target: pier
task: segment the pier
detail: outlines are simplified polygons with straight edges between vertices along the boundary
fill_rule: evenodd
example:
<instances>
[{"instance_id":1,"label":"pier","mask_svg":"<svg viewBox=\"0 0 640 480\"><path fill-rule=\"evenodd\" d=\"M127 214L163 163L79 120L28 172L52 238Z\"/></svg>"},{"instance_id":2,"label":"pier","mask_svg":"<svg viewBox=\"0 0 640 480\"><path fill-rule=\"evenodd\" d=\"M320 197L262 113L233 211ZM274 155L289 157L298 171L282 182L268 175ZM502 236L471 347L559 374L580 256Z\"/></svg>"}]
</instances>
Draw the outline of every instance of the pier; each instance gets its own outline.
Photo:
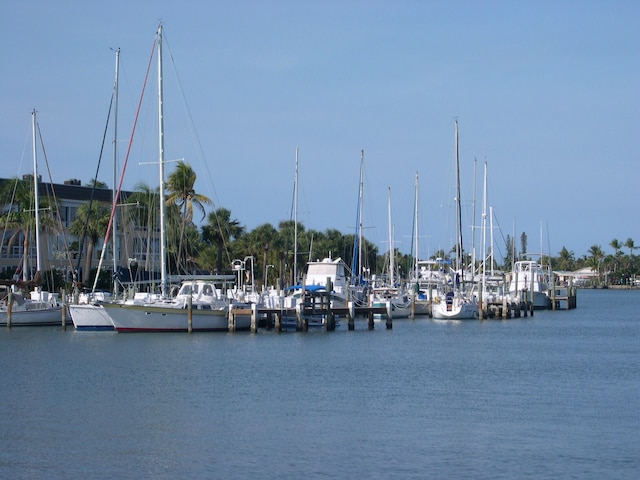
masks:
<instances>
[{"instance_id":1,"label":"pier","mask_svg":"<svg viewBox=\"0 0 640 480\"><path fill-rule=\"evenodd\" d=\"M570 284L565 286L559 285L555 285L551 287L549 296L552 310L564 309L567 310L577 308L577 287L573 286Z\"/></svg>"},{"instance_id":2,"label":"pier","mask_svg":"<svg viewBox=\"0 0 640 480\"><path fill-rule=\"evenodd\" d=\"M241 316L251 316L250 331L255 333L260 326L272 328L277 332L284 330L308 331L310 327L321 328L327 331L335 331L336 323L336 318L347 318L348 331L355 330L355 319L360 318L366 318L368 329L375 329L375 316L384 318L386 329L393 329L390 301L384 306L373 307L357 305L353 302L348 302L346 307L332 307L329 297L326 292L319 291L312 294L305 295L303 302L296 308L265 308L254 305L250 308L231 308L228 315L230 332L235 331L236 317Z\"/></svg>"}]
</instances>

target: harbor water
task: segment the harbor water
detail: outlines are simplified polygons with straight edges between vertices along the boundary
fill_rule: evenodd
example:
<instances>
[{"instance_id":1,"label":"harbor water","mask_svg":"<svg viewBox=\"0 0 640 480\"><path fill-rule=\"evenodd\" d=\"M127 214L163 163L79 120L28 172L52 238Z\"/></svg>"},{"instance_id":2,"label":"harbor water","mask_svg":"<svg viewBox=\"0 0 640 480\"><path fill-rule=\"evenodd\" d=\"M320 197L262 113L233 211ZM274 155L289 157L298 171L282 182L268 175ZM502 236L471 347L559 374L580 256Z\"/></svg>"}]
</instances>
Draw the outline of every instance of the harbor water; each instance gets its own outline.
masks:
<instances>
[{"instance_id":1,"label":"harbor water","mask_svg":"<svg viewBox=\"0 0 640 480\"><path fill-rule=\"evenodd\" d=\"M535 312L535 316L506 320L440 322L426 318L395 320L390 331L380 322L370 331L364 318L356 320L356 331L348 331L344 320L335 332L277 333L265 330L255 333L134 334L64 331L59 327L17 327L0 330L0 433L0 479L210 478L215 479L329 479L522 478L636 479L640 471L640 291L579 290L577 310Z\"/></svg>"}]
</instances>

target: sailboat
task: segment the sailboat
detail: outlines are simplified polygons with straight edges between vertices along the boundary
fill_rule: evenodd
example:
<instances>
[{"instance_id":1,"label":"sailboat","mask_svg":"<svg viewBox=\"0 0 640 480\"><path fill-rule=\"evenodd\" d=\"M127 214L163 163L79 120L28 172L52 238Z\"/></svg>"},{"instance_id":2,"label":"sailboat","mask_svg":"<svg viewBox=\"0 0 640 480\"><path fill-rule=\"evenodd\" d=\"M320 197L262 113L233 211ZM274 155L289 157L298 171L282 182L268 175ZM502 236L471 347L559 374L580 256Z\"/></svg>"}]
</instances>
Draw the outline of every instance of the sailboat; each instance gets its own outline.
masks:
<instances>
[{"instance_id":1,"label":"sailboat","mask_svg":"<svg viewBox=\"0 0 640 480\"><path fill-rule=\"evenodd\" d=\"M165 204L164 155L163 84L162 24L159 24L156 35L157 55L158 92L159 207L160 225L160 282L161 294L160 299L154 302L129 301L122 303L104 303L103 307L118 332L164 331L205 331L228 330L228 317L232 302L215 283L215 279L200 279L183 281L178 297L172 299L167 296L168 282L166 260ZM250 315L235 316L237 330L250 329Z\"/></svg>"},{"instance_id":2,"label":"sailboat","mask_svg":"<svg viewBox=\"0 0 640 480\"><path fill-rule=\"evenodd\" d=\"M62 306L58 299L58 295L49 292L43 291L38 287L30 293L30 297L26 298L18 291L14 283L11 292L6 292L0 303L0 325L25 326L48 325L60 325L62 321ZM33 171L35 230L36 262L36 276L41 272L42 256L40 244L39 199L39 181L37 165L36 130L36 109L32 113L32 137L33 159ZM27 275L27 269L23 267L23 275Z\"/></svg>"},{"instance_id":3,"label":"sailboat","mask_svg":"<svg viewBox=\"0 0 640 480\"><path fill-rule=\"evenodd\" d=\"M410 316L411 312L411 300L397 284L395 276L395 264L394 260L395 256L394 245L393 225L391 218L391 189L388 187L388 232L389 254L389 271L388 278L379 285L374 285L372 289L371 300L370 302L372 307L387 306L392 318L406 318Z\"/></svg>"},{"instance_id":4,"label":"sailboat","mask_svg":"<svg viewBox=\"0 0 640 480\"><path fill-rule=\"evenodd\" d=\"M435 319L457 320L478 318L478 305L476 299L469 295L465 290L463 259L462 228L460 190L460 176L458 138L458 123L455 119L455 154L456 176L456 215L457 219L456 226L456 258L455 269L449 273L449 278L446 284L442 285L436 301L435 298L432 307L432 317Z\"/></svg>"},{"instance_id":5,"label":"sailboat","mask_svg":"<svg viewBox=\"0 0 640 480\"><path fill-rule=\"evenodd\" d=\"M111 300L109 295L106 295L102 292L95 292L96 283L98 279L98 273L96 272L95 282L91 293L83 293L79 295L79 302L69 304L69 312L76 330L113 330L114 328L112 321L105 311L101 304ZM112 211L115 213L118 193L115 187L116 181L115 175L117 163L117 121L118 99L118 81L120 48L115 51L116 58L115 65L115 76L113 97L114 103L114 117L113 160L114 182ZM116 264L117 258L115 254L116 236L116 231L113 227L114 272L118 269ZM106 248L103 248L98 269L99 273ZM116 219L112 217L110 225L116 226ZM117 282L114 283L117 289ZM107 239L105 237L105 247Z\"/></svg>"}]
</instances>

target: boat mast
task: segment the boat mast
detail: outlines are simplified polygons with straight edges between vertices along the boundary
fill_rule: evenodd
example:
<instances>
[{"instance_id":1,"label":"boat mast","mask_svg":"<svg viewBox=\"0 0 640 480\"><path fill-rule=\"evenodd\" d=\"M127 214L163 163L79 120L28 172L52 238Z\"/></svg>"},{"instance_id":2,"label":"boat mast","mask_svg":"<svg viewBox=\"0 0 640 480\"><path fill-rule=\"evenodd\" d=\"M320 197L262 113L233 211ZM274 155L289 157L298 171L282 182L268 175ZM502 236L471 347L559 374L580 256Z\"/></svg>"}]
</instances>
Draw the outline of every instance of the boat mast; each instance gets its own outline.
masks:
<instances>
[{"instance_id":1,"label":"boat mast","mask_svg":"<svg viewBox=\"0 0 640 480\"><path fill-rule=\"evenodd\" d=\"M477 179L477 159L474 157L473 184L472 211L472 223L471 230L472 234L471 239L471 261L472 275L475 276L476 272L476 245L475 241L476 229L476 206L477 202L476 199L477 191L476 193Z\"/></svg>"},{"instance_id":2,"label":"boat mast","mask_svg":"<svg viewBox=\"0 0 640 480\"><path fill-rule=\"evenodd\" d=\"M296 148L295 155L295 164L294 187L294 254L293 277L293 283L296 284L297 282L297 265L298 243L297 237L298 231L298 222L297 218L298 202L298 155L299 151L297 146Z\"/></svg>"},{"instance_id":3,"label":"boat mast","mask_svg":"<svg viewBox=\"0 0 640 480\"><path fill-rule=\"evenodd\" d=\"M40 233L39 214L39 199L38 182L37 159L36 136L36 110L33 108L32 115L32 139L33 161L34 191L35 219L35 232L36 254L36 274L41 271ZM23 274L23 277L26 281L26 270Z\"/></svg>"},{"instance_id":4,"label":"boat mast","mask_svg":"<svg viewBox=\"0 0 640 480\"><path fill-rule=\"evenodd\" d=\"M118 86L119 60L120 48L116 49L115 69L114 92L114 120L113 143L113 187L112 204L114 208L112 236L113 260L113 273L116 273L118 266L118 258L119 248L116 227L117 229L117 210L116 206L118 202L118 190L116 189L117 181L117 162L118 158L117 149L117 131L118 109ZM117 297L118 293L118 282L114 280L114 296ZM96 272L96 280L98 276Z\"/></svg>"},{"instance_id":5,"label":"boat mast","mask_svg":"<svg viewBox=\"0 0 640 480\"><path fill-rule=\"evenodd\" d=\"M359 190L356 218L356 230L354 238L354 245L352 255L351 269L352 271L352 278L351 285L360 284L362 280L362 213L363 191L363 175L364 155L364 151L362 148L361 152Z\"/></svg>"},{"instance_id":6,"label":"boat mast","mask_svg":"<svg viewBox=\"0 0 640 480\"><path fill-rule=\"evenodd\" d=\"M388 186L388 219L389 251L389 268L390 270L389 275L389 279L390 287L394 287L394 256L393 235L393 231L391 213L391 190Z\"/></svg>"},{"instance_id":7,"label":"boat mast","mask_svg":"<svg viewBox=\"0 0 640 480\"><path fill-rule=\"evenodd\" d=\"M164 167L164 139L163 116L163 80L162 57L162 24L159 24L157 32L158 56L158 103L159 155L159 186L160 242L161 294L164 298L167 294L167 271L165 253L166 244L165 223L165 198Z\"/></svg>"},{"instance_id":8,"label":"boat mast","mask_svg":"<svg viewBox=\"0 0 640 480\"><path fill-rule=\"evenodd\" d=\"M419 270L418 266L419 254L419 248L418 241L419 237L418 212L418 193L419 187L418 176L418 172L416 172L415 178L414 219L414 271L416 283L418 280L418 276Z\"/></svg>"},{"instance_id":9,"label":"boat mast","mask_svg":"<svg viewBox=\"0 0 640 480\"><path fill-rule=\"evenodd\" d=\"M493 277L494 273L494 251L493 224L493 211L491 206L489 207L490 237L490 264L491 274Z\"/></svg>"},{"instance_id":10,"label":"boat mast","mask_svg":"<svg viewBox=\"0 0 640 480\"><path fill-rule=\"evenodd\" d=\"M459 151L458 147L459 143L458 128L458 122L456 118L455 123L455 148L456 170L456 213L457 217L456 232L457 239L456 250L456 270L460 270L462 280L464 277L463 265L462 257L463 253L462 236L461 202L460 195L460 178L459 155Z\"/></svg>"},{"instance_id":11,"label":"boat mast","mask_svg":"<svg viewBox=\"0 0 640 480\"><path fill-rule=\"evenodd\" d=\"M482 262L482 287L481 291L484 295L486 272L486 261L487 257L486 246L486 234L487 212L487 163L485 160L484 165L483 194L482 219L482 253L483 257Z\"/></svg>"}]
</instances>

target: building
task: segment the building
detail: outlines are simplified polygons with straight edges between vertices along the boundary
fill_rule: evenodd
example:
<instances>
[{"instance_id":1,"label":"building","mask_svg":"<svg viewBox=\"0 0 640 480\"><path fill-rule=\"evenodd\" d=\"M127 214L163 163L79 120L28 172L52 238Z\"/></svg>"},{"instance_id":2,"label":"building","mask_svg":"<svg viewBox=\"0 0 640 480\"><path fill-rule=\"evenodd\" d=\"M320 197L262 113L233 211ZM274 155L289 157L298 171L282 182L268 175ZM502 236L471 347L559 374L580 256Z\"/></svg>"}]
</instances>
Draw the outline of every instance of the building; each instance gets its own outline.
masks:
<instances>
[{"instance_id":1,"label":"building","mask_svg":"<svg viewBox=\"0 0 640 480\"><path fill-rule=\"evenodd\" d=\"M79 247L82 240L70 234L69 229L75 218L79 207L89 202L93 196L93 201L101 203L111 209L113 193L111 189L83 186L79 180L72 179L60 184L39 182L39 198L52 207L57 205L57 215L55 208L51 208L51 217L55 222L56 228L41 228L41 270L45 272L54 269L63 272L66 281L73 281L72 271L77 271L79 282L87 279L84 260L79 261ZM153 266L159 264L159 249L159 235L155 227L157 208L152 213L153 220L149 222L143 217L141 204L127 204L126 201L134 192L121 192L120 199L121 206L116 211L116 247L112 249L110 237L103 259L103 267L113 274L114 268L127 271L140 266L149 271L154 270ZM25 264L32 275L35 271L35 246L31 240L28 255L24 256L24 235L19 229L7 230L4 225L0 254L0 271L5 279L23 272ZM91 261L91 270L98 267L104 244L104 237L95 245ZM19 207L3 198L2 213L15 210ZM4 190L6 184L15 179L0 179L0 189ZM23 180L31 182L33 175L24 175ZM16 239L10 241L16 232ZM116 253L114 262L114 249ZM84 254L87 250L85 245Z\"/></svg>"}]
</instances>

